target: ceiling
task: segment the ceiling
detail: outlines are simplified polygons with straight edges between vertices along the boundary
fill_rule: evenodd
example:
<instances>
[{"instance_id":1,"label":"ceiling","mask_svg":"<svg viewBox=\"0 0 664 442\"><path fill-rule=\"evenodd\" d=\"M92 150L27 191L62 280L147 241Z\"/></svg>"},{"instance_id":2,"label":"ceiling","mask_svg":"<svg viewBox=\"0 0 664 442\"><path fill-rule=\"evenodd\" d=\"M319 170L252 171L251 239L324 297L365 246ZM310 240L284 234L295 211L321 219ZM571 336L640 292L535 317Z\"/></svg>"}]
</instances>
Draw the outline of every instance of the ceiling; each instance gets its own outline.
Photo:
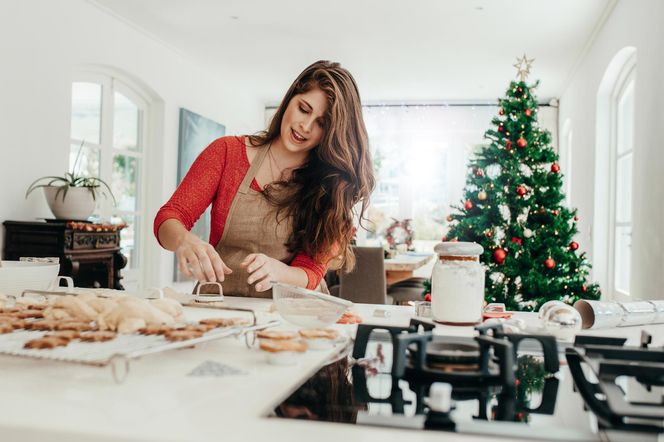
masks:
<instances>
[{"instance_id":1,"label":"ceiling","mask_svg":"<svg viewBox=\"0 0 664 442\"><path fill-rule=\"evenodd\" d=\"M560 96L597 30L617 0L379 0L165 0L91 0L92 4L127 22L228 81L252 85L252 94L268 105L278 102L292 81L302 69L315 60L324 59L339 61L352 72L356 79L364 102L440 102L492 100L503 95L510 80L516 77L515 58L524 54L535 59L530 80L541 79L538 95L541 102Z\"/></svg>"}]
</instances>

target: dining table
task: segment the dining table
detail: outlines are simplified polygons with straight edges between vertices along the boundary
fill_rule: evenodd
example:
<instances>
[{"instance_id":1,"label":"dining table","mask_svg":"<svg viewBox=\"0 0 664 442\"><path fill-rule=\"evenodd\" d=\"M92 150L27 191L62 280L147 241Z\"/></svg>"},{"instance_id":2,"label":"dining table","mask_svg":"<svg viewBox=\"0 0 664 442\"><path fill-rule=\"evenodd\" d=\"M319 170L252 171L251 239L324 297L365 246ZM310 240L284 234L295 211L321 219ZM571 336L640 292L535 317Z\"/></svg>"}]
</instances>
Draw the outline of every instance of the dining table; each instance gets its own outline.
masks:
<instances>
[{"instance_id":1,"label":"dining table","mask_svg":"<svg viewBox=\"0 0 664 442\"><path fill-rule=\"evenodd\" d=\"M434 255L433 253L420 252L407 252L398 254L396 256L384 259L384 267L386 275L386 282L388 286L413 277L415 270L416 270L426 265L432 259Z\"/></svg>"}]
</instances>

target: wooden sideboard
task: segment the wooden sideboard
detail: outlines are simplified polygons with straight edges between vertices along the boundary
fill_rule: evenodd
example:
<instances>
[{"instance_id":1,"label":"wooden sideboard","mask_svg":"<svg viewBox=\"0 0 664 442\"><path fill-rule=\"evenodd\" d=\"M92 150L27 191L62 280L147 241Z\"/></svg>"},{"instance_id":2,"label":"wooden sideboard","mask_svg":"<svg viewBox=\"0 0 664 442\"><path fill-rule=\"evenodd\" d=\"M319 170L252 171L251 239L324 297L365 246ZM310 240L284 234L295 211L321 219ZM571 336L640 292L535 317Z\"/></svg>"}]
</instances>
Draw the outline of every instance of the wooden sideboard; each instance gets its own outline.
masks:
<instances>
[{"instance_id":1,"label":"wooden sideboard","mask_svg":"<svg viewBox=\"0 0 664 442\"><path fill-rule=\"evenodd\" d=\"M58 257L60 261L60 275L72 277L76 287L112 288L122 290L120 270L126 266L128 260L120 251L120 231L87 230L73 229L66 221L58 222L41 222L5 221L4 260L17 260L21 257Z\"/></svg>"}]
</instances>

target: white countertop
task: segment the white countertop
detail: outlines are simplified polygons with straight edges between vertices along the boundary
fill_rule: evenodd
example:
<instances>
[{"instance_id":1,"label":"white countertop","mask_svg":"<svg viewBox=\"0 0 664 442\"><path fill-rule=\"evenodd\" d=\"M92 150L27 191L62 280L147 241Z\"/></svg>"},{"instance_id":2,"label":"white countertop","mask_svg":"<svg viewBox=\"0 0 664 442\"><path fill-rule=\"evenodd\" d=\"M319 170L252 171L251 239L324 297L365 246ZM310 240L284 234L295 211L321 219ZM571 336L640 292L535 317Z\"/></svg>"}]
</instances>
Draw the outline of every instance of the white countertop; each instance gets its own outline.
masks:
<instances>
[{"instance_id":1,"label":"white countertop","mask_svg":"<svg viewBox=\"0 0 664 442\"><path fill-rule=\"evenodd\" d=\"M257 440L264 437L271 441L316 440L316 442L347 440L369 440L373 442L442 440L487 441L496 439L448 433L404 430L356 425L269 418L265 417L285 398L316 371L334 351L308 351L297 365L285 367L267 365L261 350L246 348L243 339L226 338L185 349L147 356L131 362L129 375L122 384L115 383L108 367L92 367L49 361L0 356L0 439L4 441L60 440L65 441L92 440ZM414 311L411 307L379 306L392 314L387 318L373 318L375 306L358 304L352 310L363 316L365 322L389 325L407 325ZM217 362L239 370L242 374L226 375L222 377L194 377L187 374L206 361ZM227 305L255 308L261 322L279 317L268 311L271 300L227 298ZM590 333L638 338L640 326L627 329L603 330ZM219 316L219 311L204 309L187 309L187 316L192 319ZM471 335L472 327L446 327L436 330L447 334ZM664 336L664 326L650 326L654 336ZM353 334L356 326L338 325L342 333Z\"/></svg>"}]
</instances>

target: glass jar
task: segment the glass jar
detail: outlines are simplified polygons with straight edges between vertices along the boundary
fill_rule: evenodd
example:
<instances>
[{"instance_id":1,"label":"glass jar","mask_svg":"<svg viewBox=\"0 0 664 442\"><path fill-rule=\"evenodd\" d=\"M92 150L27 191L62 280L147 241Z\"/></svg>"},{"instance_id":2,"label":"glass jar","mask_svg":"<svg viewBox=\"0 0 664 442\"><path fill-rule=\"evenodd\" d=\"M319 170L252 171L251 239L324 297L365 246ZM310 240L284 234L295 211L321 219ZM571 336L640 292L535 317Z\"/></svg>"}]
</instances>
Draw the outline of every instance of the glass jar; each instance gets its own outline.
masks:
<instances>
[{"instance_id":1,"label":"glass jar","mask_svg":"<svg viewBox=\"0 0 664 442\"><path fill-rule=\"evenodd\" d=\"M434 321L448 325L473 325L481 322L484 297L485 271L479 260L479 256L483 253L483 247L476 243L466 242L443 242L435 246L434 250L438 255L438 259L434 266L432 275L431 300L431 308Z\"/></svg>"}]
</instances>

